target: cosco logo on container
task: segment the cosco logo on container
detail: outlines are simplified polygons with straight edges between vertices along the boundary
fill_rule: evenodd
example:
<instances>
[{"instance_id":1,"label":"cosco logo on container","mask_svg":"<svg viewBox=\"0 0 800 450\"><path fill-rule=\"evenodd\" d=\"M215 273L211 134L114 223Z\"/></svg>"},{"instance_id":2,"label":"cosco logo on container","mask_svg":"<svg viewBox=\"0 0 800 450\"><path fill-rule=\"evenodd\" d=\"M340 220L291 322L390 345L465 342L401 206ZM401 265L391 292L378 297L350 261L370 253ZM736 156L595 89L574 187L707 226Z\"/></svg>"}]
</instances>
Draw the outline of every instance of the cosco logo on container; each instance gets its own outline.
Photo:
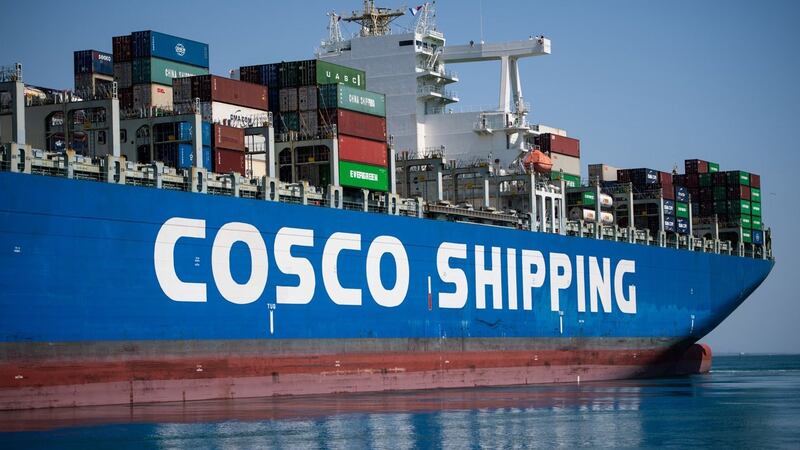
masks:
<instances>
[{"instance_id":1,"label":"cosco logo on container","mask_svg":"<svg viewBox=\"0 0 800 450\"><path fill-rule=\"evenodd\" d=\"M99 55L98 56L98 60L103 61L110 62L112 61L112 57L109 55L105 55L101 54Z\"/></svg>"},{"instance_id":2,"label":"cosco logo on container","mask_svg":"<svg viewBox=\"0 0 800 450\"><path fill-rule=\"evenodd\" d=\"M175 46L175 51L177 55L182 56L184 56L186 52L186 50L183 44L179 43Z\"/></svg>"}]
</instances>

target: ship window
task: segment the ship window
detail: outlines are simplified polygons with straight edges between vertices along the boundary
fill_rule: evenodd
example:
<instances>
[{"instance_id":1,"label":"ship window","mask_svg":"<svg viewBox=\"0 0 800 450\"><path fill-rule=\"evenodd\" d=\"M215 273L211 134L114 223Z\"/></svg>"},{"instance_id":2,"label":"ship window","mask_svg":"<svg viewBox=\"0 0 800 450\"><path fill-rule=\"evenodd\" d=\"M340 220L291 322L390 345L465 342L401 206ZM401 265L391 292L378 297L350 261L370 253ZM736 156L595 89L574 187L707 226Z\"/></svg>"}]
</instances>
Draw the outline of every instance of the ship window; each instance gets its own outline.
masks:
<instances>
[{"instance_id":1,"label":"ship window","mask_svg":"<svg viewBox=\"0 0 800 450\"><path fill-rule=\"evenodd\" d=\"M405 40L403 41L399 41L399 46L409 46L414 44L414 41L412 40Z\"/></svg>"}]
</instances>

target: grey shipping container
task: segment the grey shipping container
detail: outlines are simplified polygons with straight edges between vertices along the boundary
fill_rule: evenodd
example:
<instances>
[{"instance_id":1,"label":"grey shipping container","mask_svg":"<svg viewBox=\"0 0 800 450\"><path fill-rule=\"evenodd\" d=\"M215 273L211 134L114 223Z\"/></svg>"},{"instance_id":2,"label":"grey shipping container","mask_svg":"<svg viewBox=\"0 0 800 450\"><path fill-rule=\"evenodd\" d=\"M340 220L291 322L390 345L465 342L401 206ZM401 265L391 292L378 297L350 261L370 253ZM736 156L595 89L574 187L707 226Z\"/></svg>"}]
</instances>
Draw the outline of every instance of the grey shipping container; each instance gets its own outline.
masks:
<instances>
[{"instance_id":1,"label":"grey shipping container","mask_svg":"<svg viewBox=\"0 0 800 450\"><path fill-rule=\"evenodd\" d=\"M288 112L297 111L298 107L298 88L284 88L280 89L279 94L279 107L281 112Z\"/></svg>"},{"instance_id":2,"label":"grey shipping container","mask_svg":"<svg viewBox=\"0 0 800 450\"><path fill-rule=\"evenodd\" d=\"M301 86L298 90L298 109L301 111L309 111L318 109L318 93L317 86L312 85L310 86Z\"/></svg>"}]
</instances>

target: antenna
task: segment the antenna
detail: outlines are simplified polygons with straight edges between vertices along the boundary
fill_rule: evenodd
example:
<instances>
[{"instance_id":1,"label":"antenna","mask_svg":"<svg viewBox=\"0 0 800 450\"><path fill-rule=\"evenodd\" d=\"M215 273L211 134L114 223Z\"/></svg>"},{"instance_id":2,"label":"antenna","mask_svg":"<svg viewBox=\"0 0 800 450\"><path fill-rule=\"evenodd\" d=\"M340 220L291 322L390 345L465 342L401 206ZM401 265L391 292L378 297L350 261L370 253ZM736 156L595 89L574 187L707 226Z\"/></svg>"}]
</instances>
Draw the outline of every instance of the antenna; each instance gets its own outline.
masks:
<instances>
[{"instance_id":1,"label":"antenna","mask_svg":"<svg viewBox=\"0 0 800 450\"><path fill-rule=\"evenodd\" d=\"M329 31L328 40L323 42L323 47L330 52L341 52L341 45L344 40L341 32L340 25L341 16L337 15L334 10L327 14L329 18L328 33Z\"/></svg>"},{"instance_id":2,"label":"antenna","mask_svg":"<svg viewBox=\"0 0 800 450\"><path fill-rule=\"evenodd\" d=\"M364 37L369 36L381 36L390 34L389 24L399 17L404 15L403 11L399 9L393 10L389 8L376 7L373 0L364 0L364 10L360 13L354 11L350 17L342 18L348 22L354 22L361 25L361 30L360 35Z\"/></svg>"},{"instance_id":3,"label":"antenna","mask_svg":"<svg viewBox=\"0 0 800 450\"><path fill-rule=\"evenodd\" d=\"M479 9L480 29L480 43L483 44L484 42L483 20L482 9L482 0L479 0Z\"/></svg>"},{"instance_id":4,"label":"antenna","mask_svg":"<svg viewBox=\"0 0 800 450\"><path fill-rule=\"evenodd\" d=\"M416 13L417 19L415 27L415 32L418 34L428 34L436 29L435 18L436 20L435 5L435 1L433 2L427 2L420 6Z\"/></svg>"}]
</instances>

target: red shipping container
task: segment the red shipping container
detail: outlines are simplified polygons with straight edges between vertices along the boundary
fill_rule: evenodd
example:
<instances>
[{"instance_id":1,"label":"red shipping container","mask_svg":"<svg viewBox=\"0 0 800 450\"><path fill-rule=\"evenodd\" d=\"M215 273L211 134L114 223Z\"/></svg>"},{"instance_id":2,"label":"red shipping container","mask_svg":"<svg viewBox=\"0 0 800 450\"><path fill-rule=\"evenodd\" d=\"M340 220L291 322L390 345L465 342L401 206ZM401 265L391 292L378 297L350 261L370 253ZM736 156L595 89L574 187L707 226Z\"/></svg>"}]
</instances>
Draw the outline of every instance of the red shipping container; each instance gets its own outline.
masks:
<instances>
[{"instance_id":1,"label":"red shipping container","mask_svg":"<svg viewBox=\"0 0 800 450\"><path fill-rule=\"evenodd\" d=\"M726 186L727 182L727 173L725 172L716 172L718 173L713 173L712 178L712 179L714 186Z\"/></svg>"},{"instance_id":2,"label":"red shipping container","mask_svg":"<svg viewBox=\"0 0 800 450\"><path fill-rule=\"evenodd\" d=\"M242 151L222 149L214 149L215 169L213 170L217 173L228 173L235 172L244 175L245 173L245 153Z\"/></svg>"},{"instance_id":3,"label":"red shipping container","mask_svg":"<svg viewBox=\"0 0 800 450\"><path fill-rule=\"evenodd\" d=\"M664 199L673 200L675 200L675 190L673 185L671 184L662 184L662 195Z\"/></svg>"},{"instance_id":4,"label":"red shipping container","mask_svg":"<svg viewBox=\"0 0 800 450\"><path fill-rule=\"evenodd\" d=\"M244 129L215 124L213 129L214 134L213 139L215 148L219 148L238 151L244 151L245 147L245 136Z\"/></svg>"},{"instance_id":5,"label":"red shipping container","mask_svg":"<svg viewBox=\"0 0 800 450\"><path fill-rule=\"evenodd\" d=\"M338 139L339 147L339 158L342 160L379 166L388 167L388 150L385 142L374 141L346 135L339 135Z\"/></svg>"},{"instance_id":6,"label":"red shipping container","mask_svg":"<svg viewBox=\"0 0 800 450\"><path fill-rule=\"evenodd\" d=\"M556 153L579 158L580 156L580 140L549 133L545 133L538 136L537 142L541 149L546 153Z\"/></svg>"},{"instance_id":7,"label":"red shipping container","mask_svg":"<svg viewBox=\"0 0 800 450\"><path fill-rule=\"evenodd\" d=\"M699 175L697 174L687 174L684 180L686 187L691 188L695 188L699 187Z\"/></svg>"},{"instance_id":8,"label":"red shipping container","mask_svg":"<svg viewBox=\"0 0 800 450\"><path fill-rule=\"evenodd\" d=\"M727 191L727 195L729 199L736 199L751 200L751 191L749 186L741 185L736 185L734 186L728 186Z\"/></svg>"},{"instance_id":9,"label":"red shipping container","mask_svg":"<svg viewBox=\"0 0 800 450\"><path fill-rule=\"evenodd\" d=\"M201 75L192 77L192 98L199 98L203 102L219 102L261 110L268 111L268 98L267 87L260 85L213 75Z\"/></svg>"},{"instance_id":10,"label":"red shipping container","mask_svg":"<svg viewBox=\"0 0 800 450\"><path fill-rule=\"evenodd\" d=\"M750 186L754 188L759 188L761 187L760 180L760 175L752 174L751 172L750 177Z\"/></svg>"},{"instance_id":11,"label":"red shipping container","mask_svg":"<svg viewBox=\"0 0 800 450\"><path fill-rule=\"evenodd\" d=\"M387 142L386 123L386 118L342 109L336 109L332 110L321 110L322 117L320 123L329 124L336 124L339 133L383 142Z\"/></svg>"},{"instance_id":12,"label":"red shipping container","mask_svg":"<svg viewBox=\"0 0 800 450\"><path fill-rule=\"evenodd\" d=\"M671 173L667 172L659 172L659 181L662 185L666 185L667 184L672 185L673 183L673 176Z\"/></svg>"}]
</instances>

